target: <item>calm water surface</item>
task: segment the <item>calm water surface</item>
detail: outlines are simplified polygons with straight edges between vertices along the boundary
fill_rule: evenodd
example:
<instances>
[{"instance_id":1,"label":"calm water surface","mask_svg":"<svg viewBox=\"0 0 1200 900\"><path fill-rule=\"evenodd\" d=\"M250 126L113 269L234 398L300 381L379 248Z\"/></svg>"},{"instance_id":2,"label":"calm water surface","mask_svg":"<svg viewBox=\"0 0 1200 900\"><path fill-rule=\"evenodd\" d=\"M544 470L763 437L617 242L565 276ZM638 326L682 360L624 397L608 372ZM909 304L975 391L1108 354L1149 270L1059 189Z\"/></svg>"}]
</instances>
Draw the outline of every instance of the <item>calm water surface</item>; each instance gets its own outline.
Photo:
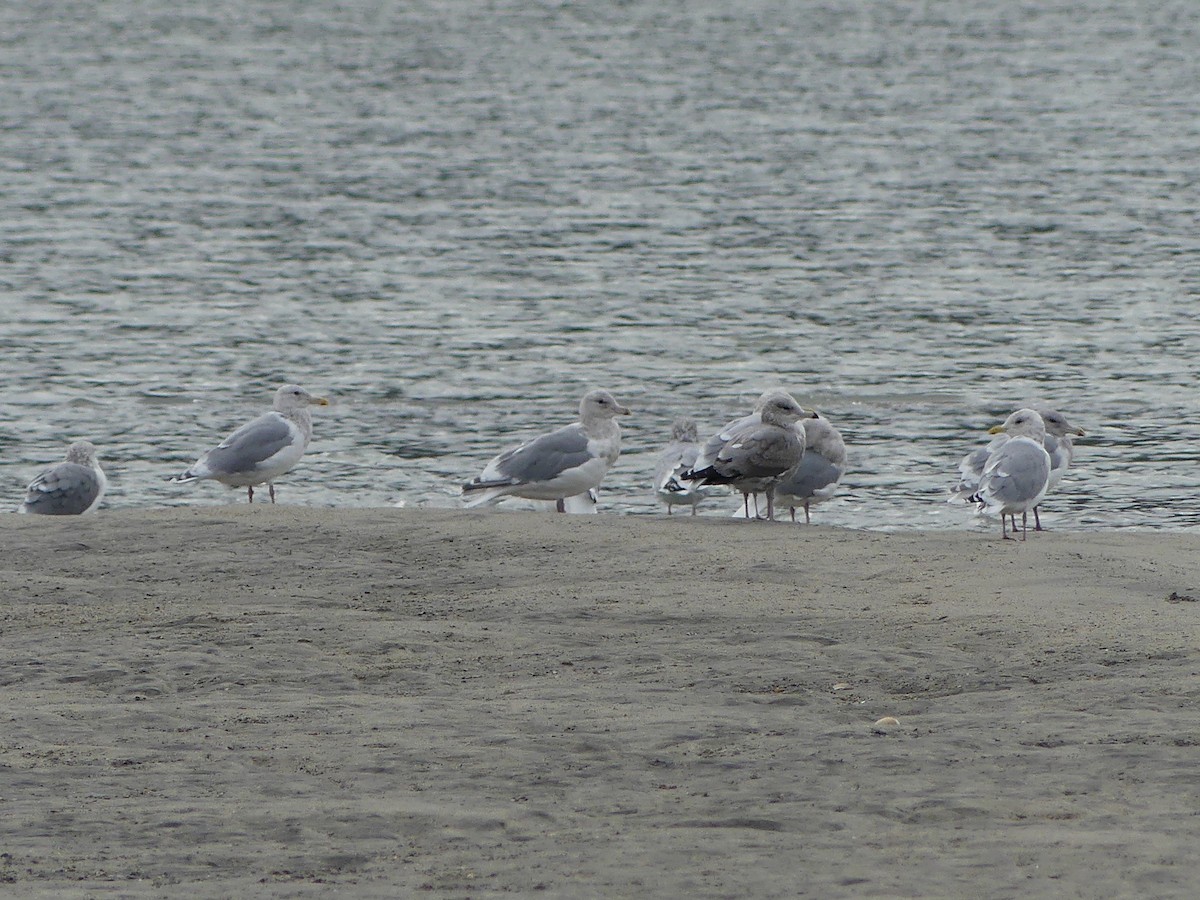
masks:
<instances>
[{"instance_id":1,"label":"calm water surface","mask_svg":"<svg viewBox=\"0 0 1200 900\"><path fill-rule=\"evenodd\" d=\"M459 485L507 443L571 420L581 392L603 385L636 410L603 494L608 511L654 513L648 475L674 415L694 415L707 431L744 412L763 387L782 385L840 425L852 450L842 498L820 509L817 521L854 527L991 528L943 501L959 458L1013 407L1049 401L1088 430L1069 478L1046 506L1049 526L1068 529L1200 527L1196 392L1200 353L1200 3L1082 2L604 2L208 2L199 7L115 0L101 5L29 2L0 5L0 350L0 487L14 509L26 483L76 436L98 443L110 475L109 508L228 503L241 498L216 485L171 486L163 479L265 405L277 384L295 380L335 401L319 411L311 453L280 486L281 502L321 506L456 506Z\"/></svg>"}]
</instances>

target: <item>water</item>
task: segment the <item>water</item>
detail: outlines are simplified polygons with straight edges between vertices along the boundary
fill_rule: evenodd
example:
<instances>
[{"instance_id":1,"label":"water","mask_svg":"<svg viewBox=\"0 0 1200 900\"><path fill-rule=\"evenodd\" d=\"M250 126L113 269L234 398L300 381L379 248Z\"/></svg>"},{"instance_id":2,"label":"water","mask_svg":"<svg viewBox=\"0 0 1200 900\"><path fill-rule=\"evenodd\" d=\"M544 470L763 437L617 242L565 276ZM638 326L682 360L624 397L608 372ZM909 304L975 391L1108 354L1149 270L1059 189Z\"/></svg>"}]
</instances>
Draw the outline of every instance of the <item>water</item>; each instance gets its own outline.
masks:
<instances>
[{"instance_id":1,"label":"water","mask_svg":"<svg viewBox=\"0 0 1200 900\"><path fill-rule=\"evenodd\" d=\"M1069 529L1196 528L1200 269L1197 174L1200 167L1200 4L1109 2L650 2L212 2L182 11L162 0L98 4L26 3L0 5L0 349L5 360L0 418L0 487L14 509L26 483L76 436L97 442L111 478L108 508L232 502L223 487L164 483L218 437L266 406L276 385L295 380L335 401L318 411L311 454L280 485L281 502L322 506L457 505L457 487L506 444L571 419L580 393L600 384L637 410L603 493L607 510L652 513L649 473L675 414L693 414L707 431L743 413L762 388L781 384L839 424L852 450L842 498L818 510L817 521L854 527L988 528L943 500L959 459L1015 406L1049 400L1088 430L1068 479L1046 506L1050 526Z\"/></svg>"}]
</instances>

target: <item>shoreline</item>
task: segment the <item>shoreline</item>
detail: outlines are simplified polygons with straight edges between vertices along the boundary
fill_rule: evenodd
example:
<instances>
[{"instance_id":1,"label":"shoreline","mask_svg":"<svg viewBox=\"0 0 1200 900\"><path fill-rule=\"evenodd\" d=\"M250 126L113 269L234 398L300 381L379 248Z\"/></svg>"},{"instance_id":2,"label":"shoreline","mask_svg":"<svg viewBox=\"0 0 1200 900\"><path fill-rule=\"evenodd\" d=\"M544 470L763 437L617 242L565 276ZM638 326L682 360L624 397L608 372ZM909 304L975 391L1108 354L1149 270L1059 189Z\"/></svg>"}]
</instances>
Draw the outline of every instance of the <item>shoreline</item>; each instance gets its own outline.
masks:
<instances>
[{"instance_id":1,"label":"shoreline","mask_svg":"<svg viewBox=\"0 0 1200 900\"><path fill-rule=\"evenodd\" d=\"M774 527L715 517L573 516L494 510L336 509L258 505L109 511L85 518L0 517L7 724L0 757L7 778L0 877L23 896L153 896L318 895L334 887L358 897L506 893L546 896L960 896L972 890L1020 896L1185 894L1198 876L1192 771L1200 727L1194 714L1200 535L1170 532L1044 532L1016 544L979 531L875 532L821 526Z\"/></svg>"}]
</instances>

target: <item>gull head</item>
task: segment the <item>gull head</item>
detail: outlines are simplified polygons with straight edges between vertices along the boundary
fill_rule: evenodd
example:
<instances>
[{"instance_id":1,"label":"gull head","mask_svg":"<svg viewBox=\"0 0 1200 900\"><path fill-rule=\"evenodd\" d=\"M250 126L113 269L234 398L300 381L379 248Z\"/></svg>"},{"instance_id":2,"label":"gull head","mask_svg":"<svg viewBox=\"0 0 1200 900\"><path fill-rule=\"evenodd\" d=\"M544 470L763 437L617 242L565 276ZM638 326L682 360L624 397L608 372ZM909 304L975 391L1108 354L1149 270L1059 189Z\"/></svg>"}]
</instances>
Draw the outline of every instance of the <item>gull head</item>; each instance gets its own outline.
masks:
<instances>
[{"instance_id":1,"label":"gull head","mask_svg":"<svg viewBox=\"0 0 1200 900\"><path fill-rule=\"evenodd\" d=\"M759 399L755 407L764 423L787 427L806 415L805 411L790 394L782 390L772 390L764 393Z\"/></svg>"},{"instance_id":2,"label":"gull head","mask_svg":"<svg viewBox=\"0 0 1200 900\"><path fill-rule=\"evenodd\" d=\"M326 398L314 396L299 386L292 384L288 384L279 388L275 395L273 408L280 412L286 412L312 405L321 406L328 406L329 402Z\"/></svg>"},{"instance_id":3,"label":"gull head","mask_svg":"<svg viewBox=\"0 0 1200 900\"><path fill-rule=\"evenodd\" d=\"M605 390L597 389L586 392L581 400L579 410L581 420L588 421L613 418L619 415L628 415L630 410L618 403L612 394Z\"/></svg>"},{"instance_id":4,"label":"gull head","mask_svg":"<svg viewBox=\"0 0 1200 900\"><path fill-rule=\"evenodd\" d=\"M97 452L95 446L89 441L83 440L71 444L66 451L65 461L86 466L92 466L96 463L97 457Z\"/></svg>"},{"instance_id":5,"label":"gull head","mask_svg":"<svg viewBox=\"0 0 1200 900\"><path fill-rule=\"evenodd\" d=\"M686 418L677 418L672 425L672 431L671 440L675 442L681 442L696 443L698 440L698 433L697 426L694 420Z\"/></svg>"},{"instance_id":6,"label":"gull head","mask_svg":"<svg viewBox=\"0 0 1200 900\"><path fill-rule=\"evenodd\" d=\"M1046 432L1056 437L1064 437L1068 435L1085 436L1086 432L1082 428L1072 425L1062 413L1053 409L1039 409L1038 411L1044 422Z\"/></svg>"},{"instance_id":7,"label":"gull head","mask_svg":"<svg viewBox=\"0 0 1200 900\"><path fill-rule=\"evenodd\" d=\"M1028 437L1040 443L1045 439L1046 427L1040 414L1033 409L1023 408L1014 412L1001 424L989 429L989 434L1005 433L1012 437Z\"/></svg>"}]
</instances>

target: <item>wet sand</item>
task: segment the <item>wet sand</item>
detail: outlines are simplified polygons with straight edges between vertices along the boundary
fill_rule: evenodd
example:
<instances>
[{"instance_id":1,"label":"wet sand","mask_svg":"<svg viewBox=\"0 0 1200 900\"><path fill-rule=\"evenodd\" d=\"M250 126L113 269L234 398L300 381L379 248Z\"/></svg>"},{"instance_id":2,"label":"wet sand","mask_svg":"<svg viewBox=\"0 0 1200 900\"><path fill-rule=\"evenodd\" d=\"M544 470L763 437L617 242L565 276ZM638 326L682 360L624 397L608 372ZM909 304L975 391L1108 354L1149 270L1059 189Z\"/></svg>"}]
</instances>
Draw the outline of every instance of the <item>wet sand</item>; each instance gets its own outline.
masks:
<instances>
[{"instance_id":1,"label":"wet sand","mask_svg":"<svg viewBox=\"0 0 1200 900\"><path fill-rule=\"evenodd\" d=\"M102 513L83 521L0 516L3 716L0 756L0 894L72 898L113 896L596 897L1050 897L1189 896L1197 882L1200 624L1200 535L1153 533L1040 533L1021 545L984 533L879 533L689 517L568 517L530 513L238 507Z\"/></svg>"}]
</instances>

